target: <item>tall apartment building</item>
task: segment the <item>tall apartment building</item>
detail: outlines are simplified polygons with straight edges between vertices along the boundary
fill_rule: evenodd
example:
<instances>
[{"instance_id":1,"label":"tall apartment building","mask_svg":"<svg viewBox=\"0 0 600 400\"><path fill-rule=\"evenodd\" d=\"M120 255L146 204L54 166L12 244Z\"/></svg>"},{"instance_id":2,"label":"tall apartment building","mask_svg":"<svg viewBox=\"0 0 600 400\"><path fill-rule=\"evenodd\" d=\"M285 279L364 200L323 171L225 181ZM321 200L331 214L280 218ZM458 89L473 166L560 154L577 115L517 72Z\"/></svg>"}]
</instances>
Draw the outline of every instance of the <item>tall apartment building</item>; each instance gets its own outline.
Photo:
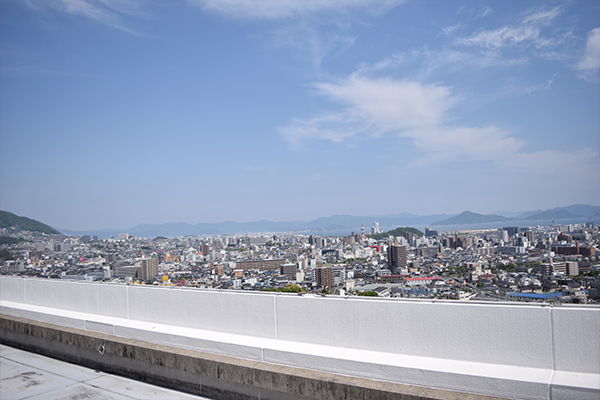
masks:
<instances>
[{"instance_id":1,"label":"tall apartment building","mask_svg":"<svg viewBox=\"0 0 600 400\"><path fill-rule=\"evenodd\" d=\"M214 265L212 269L212 273L216 275L221 276L224 274L225 268L224 270L224 265Z\"/></svg>"},{"instance_id":2,"label":"tall apartment building","mask_svg":"<svg viewBox=\"0 0 600 400\"><path fill-rule=\"evenodd\" d=\"M550 275L554 272L561 272L566 275L576 276L579 275L579 266L577 262L565 262L561 263L545 263L538 266L543 277L546 277Z\"/></svg>"},{"instance_id":3,"label":"tall apartment building","mask_svg":"<svg viewBox=\"0 0 600 400\"><path fill-rule=\"evenodd\" d=\"M320 286L331 289L334 285L333 269L330 267L319 267L314 270L315 276L315 280L318 286Z\"/></svg>"},{"instance_id":4,"label":"tall apartment building","mask_svg":"<svg viewBox=\"0 0 600 400\"><path fill-rule=\"evenodd\" d=\"M379 223L377 222L373 222L373 227L371 229L371 234L377 234L381 233L381 231L379 227Z\"/></svg>"},{"instance_id":5,"label":"tall apartment building","mask_svg":"<svg viewBox=\"0 0 600 400\"><path fill-rule=\"evenodd\" d=\"M132 266L118 266L116 269L115 273L118 277L125 278L129 277L134 278L136 278L141 269L140 267Z\"/></svg>"},{"instance_id":6,"label":"tall apartment building","mask_svg":"<svg viewBox=\"0 0 600 400\"><path fill-rule=\"evenodd\" d=\"M296 264L290 264L285 264L280 267L280 275L289 277L290 278L296 277L297 268Z\"/></svg>"},{"instance_id":7,"label":"tall apartment building","mask_svg":"<svg viewBox=\"0 0 600 400\"><path fill-rule=\"evenodd\" d=\"M209 255L210 251L210 249L208 245L201 245L200 248L200 250L203 256L206 257Z\"/></svg>"},{"instance_id":8,"label":"tall apartment building","mask_svg":"<svg viewBox=\"0 0 600 400\"><path fill-rule=\"evenodd\" d=\"M399 246L391 244L388 247L388 263L390 271L395 271L401 268L405 268L407 264L407 260L406 247L404 246Z\"/></svg>"},{"instance_id":9,"label":"tall apartment building","mask_svg":"<svg viewBox=\"0 0 600 400\"><path fill-rule=\"evenodd\" d=\"M425 257L434 257L439 253L441 252L440 246L422 246L424 247L419 247L415 250L415 254L418 256Z\"/></svg>"},{"instance_id":10,"label":"tall apartment building","mask_svg":"<svg viewBox=\"0 0 600 400\"><path fill-rule=\"evenodd\" d=\"M141 271L140 278L145 281L153 278L158 275L158 270L159 260L156 256L151 258L145 258L141 260Z\"/></svg>"},{"instance_id":11,"label":"tall apartment building","mask_svg":"<svg viewBox=\"0 0 600 400\"><path fill-rule=\"evenodd\" d=\"M342 286L345 284L346 278L346 274L345 267L341 266L334 266L336 267L332 267L333 281L334 285L337 286Z\"/></svg>"},{"instance_id":12,"label":"tall apartment building","mask_svg":"<svg viewBox=\"0 0 600 400\"><path fill-rule=\"evenodd\" d=\"M245 270L248 269L271 270L278 270L282 265L286 264L286 259L277 259L275 260L264 260L246 261L236 262L236 268Z\"/></svg>"},{"instance_id":13,"label":"tall apartment building","mask_svg":"<svg viewBox=\"0 0 600 400\"><path fill-rule=\"evenodd\" d=\"M533 243L535 238L534 233L532 230L528 230L525 232L525 236L530 243Z\"/></svg>"},{"instance_id":14,"label":"tall apartment building","mask_svg":"<svg viewBox=\"0 0 600 400\"><path fill-rule=\"evenodd\" d=\"M519 227L504 227L503 230L506 231L509 237L512 237L521 233L521 228Z\"/></svg>"},{"instance_id":15,"label":"tall apartment building","mask_svg":"<svg viewBox=\"0 0 600 400\"><path fill-rule=\"evenodd\" d=\"M436 230L430 230L429 228L425 228L425 236L428 237L437 237L439 234L440 233Z\"/></svg>"},{"instance_id":16,"label":"tall apartment building","mask_svg":"<svg viewBox=\"0 0 600 400\"><path fill-rule=\"evenodd\" d=\"M498 238L499 242L501 240L504 242L508 242L509 238L509 234L507 230L503 229L499 229L498 232Z\"/></svg>"},{"instance_id":17,"label":"tall apartment building","mask_svg":"<svg viewBox=\"0 0 600 400\"><path fill-rule=\"evenodd\" d=\"M575 276L579 275L579 271L578 264L577 262L565 262L563 263L557 263L553 265L553 272L561 272L567 275Z\"/></svg>"},{"instance_id":18,"label":"tall apartment building","mask_svg":"<svg viewBox=\"0 0 600 400\"><path fill-rule=\"evenodd\" d=\"M551 246L551 250L557 254L568 255L576 255L578 254L584 257L588 257L595 256L595 248L592 246L581 246L578 241L575 246Z\"/></svg>"},{"instance_id":19,"label":"tall apartment building","mask_svg":"<svg viewBox=\"0 0 600 400\"><path fill-rule=\"evenodd\" d=\"M315 236L311 235L309 238L309 244L314 245L314 246L319 248L323 247L324 243L323 242L323 238L319 236Z\"/></svg>"}]
</instances>

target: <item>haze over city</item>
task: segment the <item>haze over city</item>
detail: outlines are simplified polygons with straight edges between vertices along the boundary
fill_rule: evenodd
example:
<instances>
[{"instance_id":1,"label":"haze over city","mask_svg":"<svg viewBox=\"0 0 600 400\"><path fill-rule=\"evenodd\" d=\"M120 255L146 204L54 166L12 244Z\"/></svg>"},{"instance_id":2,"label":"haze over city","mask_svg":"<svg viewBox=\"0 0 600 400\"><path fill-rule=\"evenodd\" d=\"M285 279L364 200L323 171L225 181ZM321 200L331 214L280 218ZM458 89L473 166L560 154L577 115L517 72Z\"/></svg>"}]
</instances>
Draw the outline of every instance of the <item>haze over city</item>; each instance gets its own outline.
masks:
<instances>
[{"instance_id":1,"label":"haze over city","mask_svg":"<svg viewBox=\"0 0 600 400\"><path fill-rule=\"evenodd\" d=\"M545 209L574 204L600 205L600 2L587 1L561 2L373 1L151 1L10 1L0 1L0 209L72 230L130 227L140 223L309 220L334 214L370 215L459 213L465 210L481 213Z\"/></svg>"}]
</instances>

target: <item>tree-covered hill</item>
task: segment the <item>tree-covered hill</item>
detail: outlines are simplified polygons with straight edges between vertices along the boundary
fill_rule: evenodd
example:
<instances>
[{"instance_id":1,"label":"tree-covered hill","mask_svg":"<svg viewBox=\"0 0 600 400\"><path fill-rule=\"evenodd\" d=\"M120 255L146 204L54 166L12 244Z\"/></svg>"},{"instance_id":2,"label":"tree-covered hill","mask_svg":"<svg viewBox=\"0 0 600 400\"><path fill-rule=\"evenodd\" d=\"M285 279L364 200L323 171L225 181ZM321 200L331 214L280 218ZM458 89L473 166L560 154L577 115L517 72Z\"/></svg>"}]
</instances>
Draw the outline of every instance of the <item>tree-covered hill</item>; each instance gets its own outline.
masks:
<instances>
[{"instance_id":1,"label":"tree-covered hill","mask_svg":"<svg viewBox=\"0 0 600 400\"><path fill-rule=\"evenodd\" d=\"M464 211L464 212L456 216L447 219L442 221L438 221L432 224L435 225L447 225L468 224L509 221L510 219L500 215L486 215L475 213L468 211Z\"/></svg>"},{"instance_id":2,"label":"tree-covered hill","mask_svg":"<svg viewBox=\"0 0 600 400\"><path fill-rule=\"evenodd\" d=\"M50 234L60 234L60 232L38 221L25 217L21 217L9 212L0 210L0 228L9 228L13 226L18 225L24 230L34 231L39 232Z\"/></svg>"},{"instance_id":3,"label":"tree-covered hill","mask_svg":"<svg viewBox=\"0 0 600 400\"><path fill-rule=\"evenodd\" d=\"M15 244L23 242L25 242L25 240L20 238L16 238L7 236L0 236L0 245L11 244Z\"/></svg>"},{"instance_id":4,"label":"tree-covered hill","mask_svg":"<svg viewBox=\"0 0 600 400\"><path fill-rule=\"evenodd\" d=\"M378 240L386 239L390 236L398 237L403 236L408 232L413 233L419 236L423 236L424 233L415 228L411 227L400 227L393 230L386 232L377 234L369 235L365 236Z\"/></svg>"}]
</instances>

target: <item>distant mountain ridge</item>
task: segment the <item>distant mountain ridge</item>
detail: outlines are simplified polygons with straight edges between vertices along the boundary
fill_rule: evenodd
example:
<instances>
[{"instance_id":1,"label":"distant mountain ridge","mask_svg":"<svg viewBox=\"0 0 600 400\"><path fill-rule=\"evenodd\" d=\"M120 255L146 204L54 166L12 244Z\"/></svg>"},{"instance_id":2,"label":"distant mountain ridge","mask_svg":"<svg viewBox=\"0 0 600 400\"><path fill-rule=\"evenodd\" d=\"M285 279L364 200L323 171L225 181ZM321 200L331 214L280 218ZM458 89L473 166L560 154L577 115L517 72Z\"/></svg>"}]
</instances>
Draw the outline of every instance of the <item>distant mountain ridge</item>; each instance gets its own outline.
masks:
<instances>
[{"instance_id":1,"label":"distant mountain ridge","mask_svg":"<svg viewBox=\"0 0 600 400\"><path fill-rule=\"evenodd\" d=\"M0 210L0 228L9 228L16 225L20 226L23 230L27 230L49 234L60 234L60 232L56 230L51 227L40 222L26 217L18 216L12 213L5 211Z\"/></svg>"},{"instance_id":2,"label":"distant mountain ridge","mask_svg":"<svg viewBox=\"0 0 600 400\"><path fill-rule=\"evenodd\" d=\"M128 233L133 236L142 237L171 236L169 237L209 234L233 234L271 232L319 232L354 231L359 232L362 224L368 234L374 221L379 222L381 228L392 229L399 226L427 225L442 218L451 216L446 214L435 214L437 215L411 217L393 216L376 217L370 216L335 215L319 218L308 222L304 221L287 221L281 222L263 221L257 221L241 223L230 221L218 223L199 223L194 225L186 223L141 224L128 229L107 229L92 231L76 231L65 229L60 230L66 234L75 236L88 235L96 235L100 237L117 237L118 233Z\"/></svg>"},{"instance_id":3,"label":"distant mountain ridge","mask_svg":"<svg viewBox=\"0 0 600 400\"><path fill-rule=\"evenodd\" d=\"M470 224L490 222L496 222L509 221L510 219L500 215L486 215L475 213L469 211L465 211L460 214L456 216L449 218L445 220L434 222L433 225L447 225Z\"/></svg>"},{"instance_id":4,"label":"distant mountain ridge","mask_svg":"<svg viewBox=\"0 0 600 400\"><path fill-rule=\"evenodd\" d=\"M577 215L570 212L566 209L561 209L559 210L550 210L544 211L540 213L534 214L523 219L528 220L534 220L555 219L578 218L582 217L581 215Z\"/></svg>"},{"instance_id":5,"label":"distant mountain ridge","mask_svg":"<svg viewBox=\"0 0 600 400\"><path fill-rule=\"evenodd\" d=\"M434 222L432 226L473 224L480 223L493 222L526 221L561 220L569 219L598 217L600 212L600 206L595 206L577 204L565 207L559 207L543 211L539 210L531 212L522 213L516 217L510 218L500 215L487 215L475 213L468 211L462 213L444 220Z\"/></svg>"},{"instance_id":6,"label":"distant mountain ridge","mask_svg":"<svg viewBox=\"0 0 600 400\"><path fill-rule=\"evenodd\" d=\"M356 216L339 214L308 221L287 221L275 222L263 220L242 223L231 221L216 223L206 223L190 224L186 223L140 224L128 229L111 229L76 231L65 229L55 229L39 222L25 217L20 217L5 211L0 211L0 227L8 227L18 224L24 229L50 233L61 233L74 236L95 235L100 238L117 237L119 233L126 233L138 237L147 237L166 236L171 237L205 235L239 234L267 232L303 232L311 234L346 234L352 231L359 232L362 224L365 229L365 233L369 233L374 220L379 223L380 229L391 230L400 227L414 227L479 224L510 222L526 222L591 218L600 218L600 206L575 204L567 207L558 207L553 209L514 213L507 217L499 214L487 215L466 211L458 215L440 214L420 216L404 212L399 214L379 216Z\"/></svg>"}]
</instances>

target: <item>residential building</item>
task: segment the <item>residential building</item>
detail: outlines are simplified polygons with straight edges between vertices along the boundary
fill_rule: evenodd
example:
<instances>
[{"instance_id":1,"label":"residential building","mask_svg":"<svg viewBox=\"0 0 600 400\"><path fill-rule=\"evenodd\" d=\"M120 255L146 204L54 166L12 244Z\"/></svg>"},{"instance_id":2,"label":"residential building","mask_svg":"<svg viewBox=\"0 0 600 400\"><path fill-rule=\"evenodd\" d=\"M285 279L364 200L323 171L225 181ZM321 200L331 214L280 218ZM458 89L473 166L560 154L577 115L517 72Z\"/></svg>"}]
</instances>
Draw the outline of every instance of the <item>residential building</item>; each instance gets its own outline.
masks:
<instances>
[{"instance_id":1,"label":"residential building","mask_svg":"<svg viewBox=\"0 0 600 400\"><path fill-rule=\"evenodd\" d=\"M322 286L324 288L331 288L334 286L333 269L330 267L319 267L314 270L316 279L314 280L318 286Z\"/></svg>"},{"instance_id":2,"label":"residential building","mask_svg":"<svg viewBox=\"0 0 600 400\"><path fill-rule=\"evenodd\" d=\"M388 248L388 262L389 268L392 272L401 268L405 268L407 264L407 260L406 247L404 246L390 245Z\"/></svg>"},{"instance_id":3,"label":"residential building","mask_svg":"<svg viewBox=\"0 0 600 400\"><path fill-rule=\"evenodd\" d=\"M139 277L141 279L144 281L151 279L158 275L158 270L159 260L156 256L151 258L145 258L141 260L141 267Z\"/></svg>"}]
</instances>

